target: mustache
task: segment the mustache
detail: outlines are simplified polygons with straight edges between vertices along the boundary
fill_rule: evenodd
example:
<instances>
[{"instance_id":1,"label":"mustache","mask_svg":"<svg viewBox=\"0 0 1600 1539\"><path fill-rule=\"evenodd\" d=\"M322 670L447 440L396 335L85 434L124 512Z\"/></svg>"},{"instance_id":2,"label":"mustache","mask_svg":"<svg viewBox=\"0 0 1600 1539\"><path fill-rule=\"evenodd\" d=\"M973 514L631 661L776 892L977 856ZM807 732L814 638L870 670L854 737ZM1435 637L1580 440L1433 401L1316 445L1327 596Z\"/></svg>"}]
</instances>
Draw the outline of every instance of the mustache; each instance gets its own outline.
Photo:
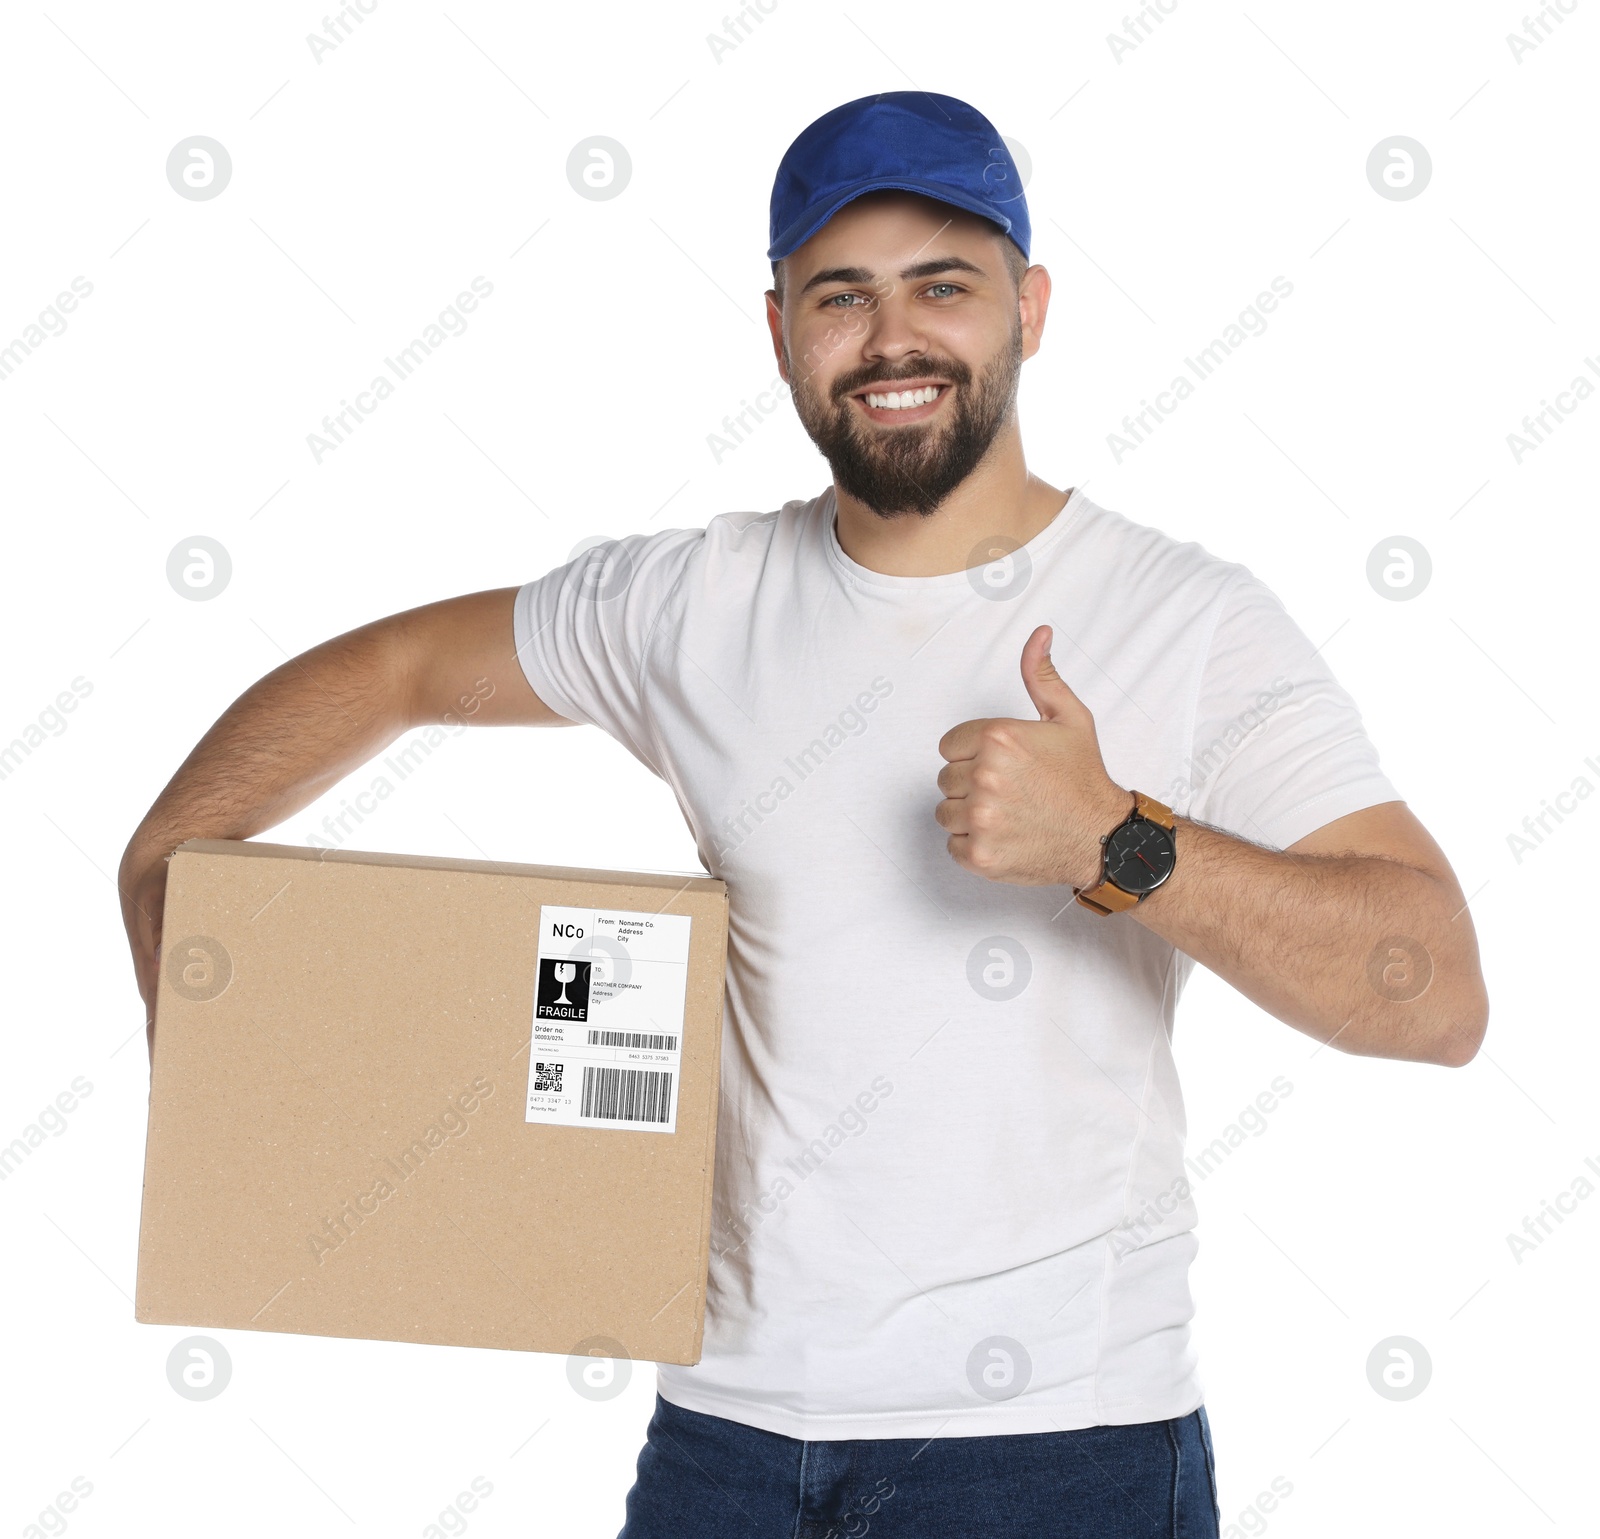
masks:
<instances>
[{"instance_id":1,"label":"mustache","mask_svg":"<svg viewBox=\"0 0 1600 1539\"><path fill-rule=\"evenodd\" d=\"M862 371L854 375L846 376L835 382L831 392L834 399L839 401L864 389L878 385L891 386L902 381L933 376L949 380L954 387L970 384L972 370L951 360L942 363L931 360L917 367L905 369L896 374L887 374L880 371Z\"/></svg>"}]
</instances>

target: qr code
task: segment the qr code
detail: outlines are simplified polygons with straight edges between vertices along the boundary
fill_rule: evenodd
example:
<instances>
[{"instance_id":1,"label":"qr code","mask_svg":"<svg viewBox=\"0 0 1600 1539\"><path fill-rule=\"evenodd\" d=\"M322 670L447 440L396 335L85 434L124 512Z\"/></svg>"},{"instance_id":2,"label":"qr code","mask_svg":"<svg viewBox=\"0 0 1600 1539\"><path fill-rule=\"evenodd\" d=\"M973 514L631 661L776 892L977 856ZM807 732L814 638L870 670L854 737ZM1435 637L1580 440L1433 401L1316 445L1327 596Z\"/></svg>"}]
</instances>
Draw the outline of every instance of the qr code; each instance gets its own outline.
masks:
<instances>
[{"instance_id":1,"label":"qr code","mask_svg":"<svg viewBox=\"0 0 1600 1539\"><path fill-rule=\"evenodd\" d=\"M536 1073L534 1089L538 1091L546 1091L561 1092L564 1065L560 1063L549 1063L537 1062L535 1066Z\"/></svg>"}]
</instances>

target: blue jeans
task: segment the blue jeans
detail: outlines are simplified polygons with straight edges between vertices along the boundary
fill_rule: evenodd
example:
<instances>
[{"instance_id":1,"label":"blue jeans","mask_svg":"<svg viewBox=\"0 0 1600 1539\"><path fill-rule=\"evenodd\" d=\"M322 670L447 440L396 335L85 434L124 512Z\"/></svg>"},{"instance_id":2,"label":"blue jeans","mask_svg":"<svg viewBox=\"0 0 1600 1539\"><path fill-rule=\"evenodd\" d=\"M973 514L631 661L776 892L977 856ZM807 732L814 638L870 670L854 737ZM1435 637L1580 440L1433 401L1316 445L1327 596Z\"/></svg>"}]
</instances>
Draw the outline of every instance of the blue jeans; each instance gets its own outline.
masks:
<instances>
[{"instance_id":1,"label":"blue jeans","mask_svg":"<svg viewBox=\"0 0 1600 1539\"><path fill-rule=\"evenodd\" d=\"M677 1406L657 1396L619 1539L864 1539L1001 1539L1218 1539L1220 1522L1210 1430L1204 1407L1173 1420L1040 1433L935 1438L803 1441Z\"/></svg>"}]
</instances>

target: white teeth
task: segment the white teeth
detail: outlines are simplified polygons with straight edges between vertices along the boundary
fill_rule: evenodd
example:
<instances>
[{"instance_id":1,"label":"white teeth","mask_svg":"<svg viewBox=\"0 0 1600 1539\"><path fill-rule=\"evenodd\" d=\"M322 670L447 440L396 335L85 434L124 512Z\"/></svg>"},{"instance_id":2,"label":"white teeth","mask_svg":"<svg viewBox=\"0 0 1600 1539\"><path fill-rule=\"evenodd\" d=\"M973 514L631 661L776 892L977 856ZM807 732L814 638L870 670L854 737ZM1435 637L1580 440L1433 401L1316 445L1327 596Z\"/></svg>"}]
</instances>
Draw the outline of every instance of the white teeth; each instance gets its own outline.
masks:
<instances>
[{"instance_id":1,"label":"white teeth","mask_svg":"<svg viewBox=\"0 0 1600 1539\"><path fill-rule=\"evenodd\" d=\"M892 410L909 408L929 403L937 397L941 387L929 386L917 390L885 393L867 393L866 400L868 405L875 408Z\"/></svg>"}]
</instances>

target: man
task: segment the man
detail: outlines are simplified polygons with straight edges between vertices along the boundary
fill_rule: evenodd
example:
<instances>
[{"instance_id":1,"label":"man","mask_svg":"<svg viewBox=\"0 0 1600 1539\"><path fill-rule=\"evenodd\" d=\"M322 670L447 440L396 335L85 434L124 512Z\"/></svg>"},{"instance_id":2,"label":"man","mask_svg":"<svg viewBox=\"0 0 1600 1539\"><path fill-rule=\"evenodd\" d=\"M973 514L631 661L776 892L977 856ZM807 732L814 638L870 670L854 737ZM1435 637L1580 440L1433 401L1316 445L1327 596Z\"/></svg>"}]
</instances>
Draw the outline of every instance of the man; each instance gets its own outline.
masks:
<instances>
[{"instance_id":1,"label":"man","mask_svg":"<svg viewBox=\"0 0 1600 1539\"><path fill-rule=\"evenodd\" d=\"M1272 593L1247 570L1053 487L1027 471L1014 407L1020 367L1041 345L1051 281L1029 258L1029 218L1012 158L987 118L950 96L897 91L845 104L806 128L783 158L772 196L768 317L782 375L833 480L813 499L602 544L536 581L394 615L322 645L257 683L211 729L145 818L122 864L125 909L144 998L152 994L165 854L187 836L247 837L282 821L413 725L442 718L470 680L493 680L480 722L600 725L674 788L707 870L730 884L727 1019L704 1357L692 1368L663 1365L625 1536L1217 1535L1214 1455L1188 1328L1196 1211L1183 1172L1184 1111L1170 1046L1176 1000L1196 960L1296 1030L1349 1052L1458 1066L1473 1058L1488 1018L1473 929L1449 862L1382 773L1355 706Z\"/></svg>"}]
</instances>

